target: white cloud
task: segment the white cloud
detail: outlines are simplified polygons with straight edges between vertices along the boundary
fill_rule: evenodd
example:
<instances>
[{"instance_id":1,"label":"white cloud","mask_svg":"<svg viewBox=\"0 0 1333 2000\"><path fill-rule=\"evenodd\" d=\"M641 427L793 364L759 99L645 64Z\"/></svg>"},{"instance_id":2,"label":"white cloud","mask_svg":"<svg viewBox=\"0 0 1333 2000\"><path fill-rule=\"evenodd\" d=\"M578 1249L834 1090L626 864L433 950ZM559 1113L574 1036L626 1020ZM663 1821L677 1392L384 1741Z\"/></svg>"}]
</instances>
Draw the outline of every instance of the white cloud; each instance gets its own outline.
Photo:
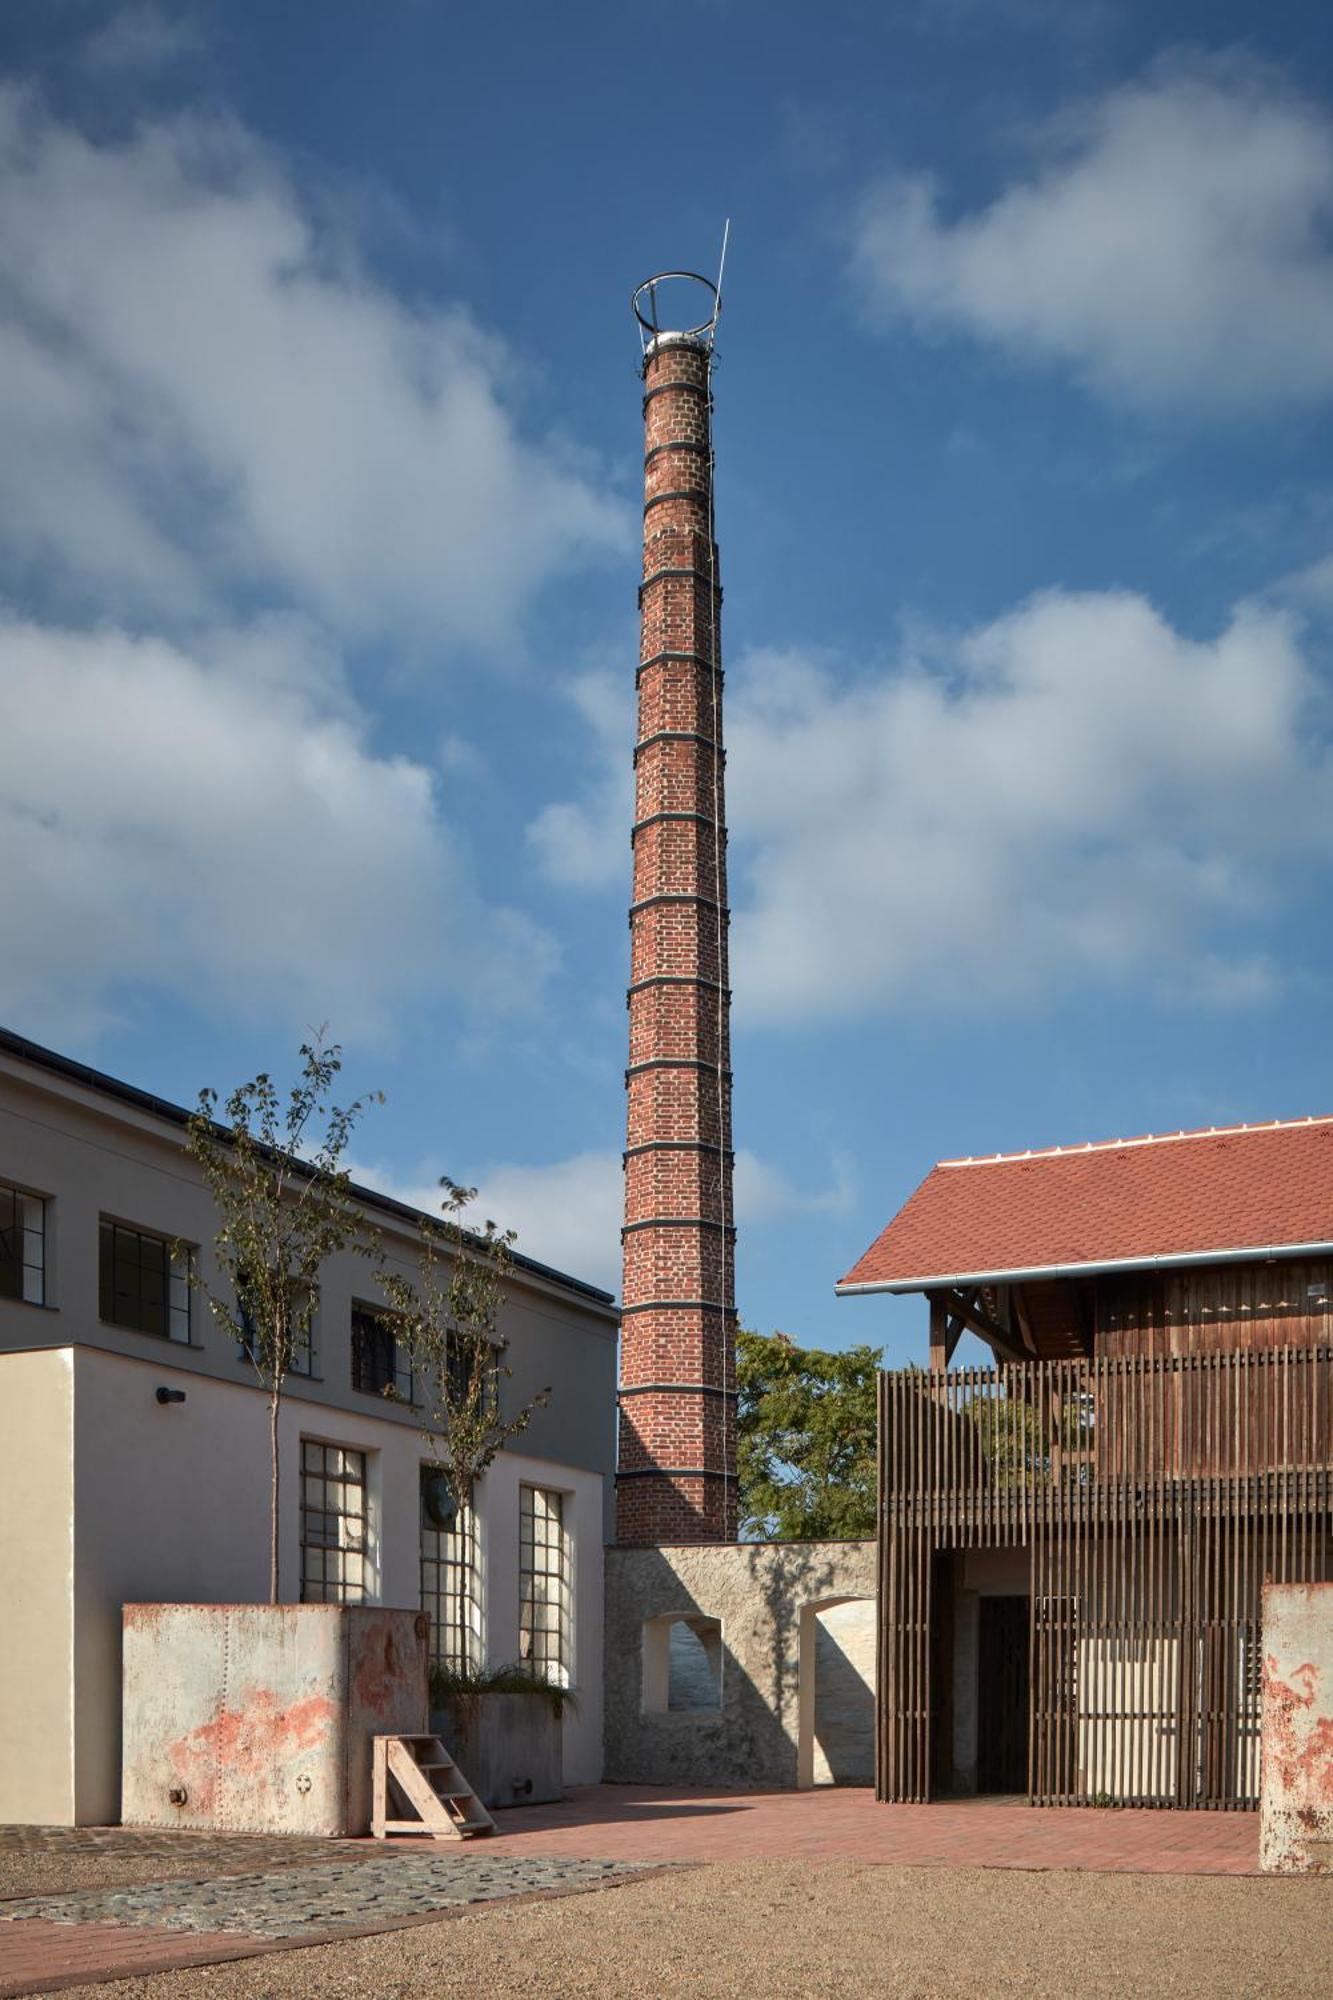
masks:
<instances>
[{"instance_id":1,"label":"white cloud","mask_svg":"<svg viewBox=\"0 0 1333 2000\"><path fill-rule=\"evenodd\" d=\"M478 1197L464 1218L478 1224L486 1216L517 1233L517 1250L618 1295L620 1287L620 1239L624 1194L622 1154L596 1148L541 1165L495 1164L477 1174ZM855 1199L851 1167L841 1155L831 1162L831 1179L827 1187L796 1188L782 1172L740 1148L735 1161L736 1222L742 1231L801 1214L847 1212ZM430 1213L439 1209L438 1176L427 1170L405 1179L380 1166L356 1166L353 1178Z\"/></svg>"},{"instance_id":2,"label":"white cloud","mask_svg":"<svg viewBox=\"0 0 1333 2000\"><path fill-rule=\"evenodd\" d=\"M546 806L527 827L527 837L543 876L563 887L600 888L621 883L628 893L631 869L628 847L634 790L631 749L634 739L634 690L632 674L592 671L573 676L562 691L574 707L586 731L586 743L591 752L589 781L578 801L557 801Z\"/></svg>"},{"instance_id":3,"label":"white cloud","mask_svg":"<svg viewBox=\"0 0 1333 2000\"><path fill-rule=\"evenodd\" d=\"M223 591L243 586L314 612L348 633L419 632L435 641L491 642L509 633L535 591L552 575L623 544L626 524L571 451L523 434L509 395L510 358L460 306L409 305L365 269L348 234L317 215L272 154L239 126L189 116L139 127L128 140L96 143L49 113L30 93L0 89L0 458L0 527L16 553L106 607L197 612Z\"/></svg>"},{"instance_id":4,"label":"white cloud","mask_svg":"<svg viewBox=\"0 0 1333 2000\"><path fill-rule=\"evenodd\" d=\"M780 1020L856 1016L889 1004L936 1010L1130 982L1159 995L1236 1006L1267 996L1279 976L1254 935L1284 890L1298 894L1301 870L1333 855L1333 777L1320 692L1289 615L1242 606L1216 639L1198 642L1175 631L1147 601L1133 593L1049 593L923 657L851 683L795 655L763 655L744 664L729 719L731 821L746 862L733 934L736 1005L747 1017Z\"/></svg>"},{"instance_id":5,"label":"white cloud","mask_svg":"<svg viewBox=\"0 0 1333 2000\"><path fill-rule=\"evenodd\" d=\"M1282 87L1269 73L1233 60L1169 65L1068 114L1040 137L1035 162L988 205L949 218L934 180L921 174L888 180L870 192L860 217L854 265L876 311L996 341L1022 359L1065 362L1105 393L1127 401L1265 405L1333 392L1333 125L1327 110Z\"/></svg>"},{"instance_id":6,"label":"white cloud","mask_svg":"<svg viewBox=\"0 0 1333 2000\"><path fill-rule=\"evenodd\" d=\"M1259 934L1278 900L1301 893L1303 872L1333 859L1333 782L1326 692L1310 663L1300 621L1283 606L1241 605L1215 639L1189 639L1137 593L1049 591L987 625L952 638L925 635L889 665L851 675L836 662L784 651L753 652L732 667L728 721L735 1006L742 1019L781 1021L863 1016L884 1007L949 1010L1130 981L1172 1004L1236 1008L1270 999L1283 978ZM629 724L594 738L582 796L542 814L536 834L552 878L572 887L603 888L621 878L592 862L616 851L630 811L622 792ZM1313 605L1326 581L1321 567L1283 585L1286 596Z\"/></svg>"},{"instance_id":7,"label":"white cloud","mask_svg":"<svg viewBox=\"0 0 1333 2000\"><path fill-rule=\"evenodd\" d=\"M517 914L480 910L440 817L430 772L408 758L378 756L336 669L306 626L286 619L211 637L193 650L111 629L88 634L1 621L0 848L9 859L0 876L0 1017L23 1020L55 1038L89 1035L123 998L152 985L213 1013L277 1014L302 1026L328 1019L340 1035L382 1032L393 1008L428 986L444 984L491 1008L538 990L555 952L549 939Z\"/></svg>"},{"instance_id":8,"label":"white cloud","mask_svg":"<svg viewBox=\"0 0 1333 2000\"><path fill-rule=\"evenodd\" d=\"M478 1195L462 1216L464 1223L479 1227L485 1217L517 1233L517 1251L618 1294L620 1282L620 1231L623 1209L622 1155L608 1150L590 1150L542 1165L496 1164L477 1176ZM430 1214L440 1211L439 1171L431 1163L406 1176L382 1164L357 1163L352 1166L352 1179ZM453 1161L448 1170L456 1178L459 1164Z\"/></svg>"}]
</instances>

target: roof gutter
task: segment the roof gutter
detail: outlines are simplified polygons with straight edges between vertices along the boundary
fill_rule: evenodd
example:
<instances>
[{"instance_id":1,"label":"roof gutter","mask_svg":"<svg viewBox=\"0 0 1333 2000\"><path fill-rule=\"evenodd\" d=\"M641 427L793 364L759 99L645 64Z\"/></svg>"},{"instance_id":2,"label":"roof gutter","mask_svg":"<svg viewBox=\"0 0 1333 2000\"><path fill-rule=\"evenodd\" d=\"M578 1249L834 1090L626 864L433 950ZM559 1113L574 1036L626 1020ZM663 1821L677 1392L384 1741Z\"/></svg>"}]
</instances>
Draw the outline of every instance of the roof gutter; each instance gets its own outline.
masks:
<instances>
[{"instance_id":1,"label":"roof gutter","mask_svg":"<svg viewBox=\"0 0 1333 2000\"><path fill-rule=\"evenodd\" d=\"M159 1118L180 1129L188 1128L194 1112L0 1027L0 1055L8 1055L63 1077L89 1090ZM619 1319L615 1295L510 1247L507 1260L517 1270L576 1295L605 1310L603 1317ZM438 1223L439 1218L362 1184L350 1181L349 1192L358 1201L415 1226ZM474 1247L483 1247L483 1240L475 1231L463 1227L462 1233ZM227 1140L228 1127L212 1120L218 1138ZM303 1161L295 1157L293 1163L298 1171L306 1171Z\"/></svg>"},{"instance_id":2,"label":"roof gutter","mask_svg":"<svg viewBox=\"0 0 1333 2000\"><path fill-rule=\"evenodd\" d=\"M875 1293L905 1294L930 1289L1021 1282L1124 1271L1189 1268L1224 1263L1271 1261L1314 1255L1333 1255L1333 1241L1319 1241L1139 1257L1087 1261L938 1274L889 1281L883 1280L859 1282L839 1281L834 1289L838 1297Z\"/></svg>"}]
</instances>

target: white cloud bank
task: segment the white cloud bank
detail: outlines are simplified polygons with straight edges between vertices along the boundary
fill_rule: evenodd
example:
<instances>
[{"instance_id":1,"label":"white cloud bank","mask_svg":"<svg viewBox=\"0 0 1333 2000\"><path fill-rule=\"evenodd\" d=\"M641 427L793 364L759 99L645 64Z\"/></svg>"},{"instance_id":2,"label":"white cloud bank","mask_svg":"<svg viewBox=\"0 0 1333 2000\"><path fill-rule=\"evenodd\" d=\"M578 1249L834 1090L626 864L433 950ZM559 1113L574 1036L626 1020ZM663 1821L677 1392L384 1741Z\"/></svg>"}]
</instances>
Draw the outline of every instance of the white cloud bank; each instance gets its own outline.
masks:
<instances>
[{"instance_id":1,"label":"white cloud bank","mask_svg":"<svg viewBox=\"0 0 1333 2000\"><path fill-rule=\"evenodd\" d=\"M1226 1005L1265 997L1278 972L1248 939L1284 888L1297 893L1301 865L1326 865L1333 853L1333 779L1321 693L1288 615L1244 606L1211 642L1185 638L1138 594L1053 592L891 673L849 685L803 659L771 654L748 661L729 725L732 817L749 861L733 935L737 1005L750 1017L790 1020L858 1015L888 1004L935 1010L1136 981L1148 991Z\"/></svg>"},{"instance_id":2,"label":"white cloud bank","mask_svg":"<svg viewBox=\"0 0 1333 2000\"><path fill-rule=\"evenodd\" d=\"M855 270L877 312L994 341L1023 359L1065 362L1107 395L1133 403L1178 402L1261 406L1329 395L1333 379L1333 117L1278 83L1269 72L1233 60L1170 65L1067 114L1041 136L1031 168L987 205L952 217L943 212L939 187L929 175L901 176L879 184L865 200L856 237Z\"/></svg>"},{"instance_id":3,"label":"white cloud bank","mask_svg":"<svg viewBox=\"0 0 1333 2000\"><path fill-rule=\"evenodd\" d=\"M540 1165L497 1164L479 1173L477 1201L463 1218L477 1224L486 1216L517 1232L517 1250L618 1295L620 1287L620 1230L623 1217L623 1167L620 1153L598 1148ZM854 1201L853 1176L846 1158L834 1156L827 1186L797 1189L781 1172L745 1149L738 1149L735 1165L735 1198L737 1227L749 1230L799 1214L848 1212ZM439 1209L438 1184L426 1173L406 1179L378 1166L356 1166L353 1178L430 1213Z\"/></svg>"},{"instance_id":4,"label":"white cloud bank","mask_svg":"<svg viewBox=\"0 0 1333 2000\"><path fill-rule=\"evenodd\" d=\"M37 616L0 604L0 928L0 1014L54 1038L86 1038L132 997L162 990L206 1011L335 1023L338 1034L389 1035L400 1007L429 987L491 1009L533 1004L557 956L553 940L526 916L485 902L420 756L384 754L350 692L341 661L357 645L430 650L433 667L447 672L449 650L508 642L543 583L620 545L626 524L579 454L526 432L512 396L513 358L460 306L415 304L396 293L358 258L354 222L236 123L194 116L149 119L123 138L95 139L55 115L34 92L0 84L0 543L8 589ZM119 14L86 54L93 64L139 68L185 51L194 28L144 4ZM466 753L446 744L452 777Z\"/></svg>"},{"instance_id":5,"label":"white cloud bank","mask_svg":"<svg viewBox=\"0 0 1333 2000\"><path fill-rule=\"evenodd\" d=\"M211 637L191 653L161 639L51 629L0 619L0 849L10 862L0 873L0 1018L21 1019L55 1038L90 1035L122 997L151 986L207 1009L261 1016L268 1009L305 1026L330 1018L340 1034L383 1032L394 1007L435 981L503 1005L539 987L555 948L519 915L476 908L437 810L431 774L415 761L375 754L363 719L313 635L289 620Z\"/></svg>"},{"instance_id":6,"label":"white cloud bank","mask_svg":"<svg viewBox=\"0 0 1333 2000\"><path fill-rule=\"evenodd\" d=\"M359 260L352 238L306 201L275 156L236 124L185 116L140 127L128 140L97 143L49 113L32 93L1 88L0 109L0 530L13 548L99 604L201 612L226 588L246 587L310 610L348 634L417 631L439 641L489 642L509 634L532 595L551 575L623 543L624 520L567 451L523 434L507 393L510 359L461 306L413 306L390 291Z\"/></svg>"},{"instance_id":7,"label":"white cloud bank","mask_svg":"<svg viewBox=\"0 0 1333 2000\"><path fill-rule=\"evenodd\" d=\"M857 674L795 653L759 652L736 663L729 688L729 812L732 834L733 980L739 1017L785 1023L866 1016L880 1009L955 1010L1130 983L1157 999L1235 1006L1268 998L1283 975L1267 954L1265 920L1333 858L1333 783L1327 694L1311 664L1300 621L1284 608L1242 604L1215 638L1188 638L1138 593L1049 591L988 624L907 653L882 670ZM626 745L603 746L582 804L569 808L587 836L565 851L546 842L548 873L572 887L602 886L587 857L612 853L617 813L606 761L626 762Z\"/></svg>"}]
</instances>

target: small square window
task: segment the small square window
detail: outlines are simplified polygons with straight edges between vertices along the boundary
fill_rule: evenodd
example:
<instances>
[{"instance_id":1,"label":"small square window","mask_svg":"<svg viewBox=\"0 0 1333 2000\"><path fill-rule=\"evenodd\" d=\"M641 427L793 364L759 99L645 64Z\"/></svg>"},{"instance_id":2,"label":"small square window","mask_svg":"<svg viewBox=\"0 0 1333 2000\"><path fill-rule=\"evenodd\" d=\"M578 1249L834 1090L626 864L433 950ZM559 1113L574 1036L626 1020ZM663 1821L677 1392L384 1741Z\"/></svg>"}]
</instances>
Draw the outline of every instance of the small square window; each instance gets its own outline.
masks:
<instances>
[{"instance_id":1,"label":"small square window","mask_svg":"<svg viewBox=\"0 0 1333 2000\"><path fill-rule=\"evenodd\" d=\"M169 1239L130 1227L103 1217L100 1226L99 1286L100 1316L106 1322L184 1344L189 1343L191 1310L190 1251L174 1247Z\"/></svg>"},{"instance_id":2,"label":"small square window","mask_svg":"<svg viewBox=\"0 0 1333 2000\"><path fill-rule=\"evenodd\" d=\"M722 1706L722 1630L720 1622L712 1617L682 1614L655 1617L645 1621L643 1637L643 1706L646 1712L679 1714L716 1713Z\"/></svg>"},{"instance_id":3,"label":"small square window","mask_svg":"<svg viewBox=\"0 0 1333 2000\"><path fill-rule=\"evenodd\" d=\"M410 1358L394 1335L392 1314L361 1306L353 1306L351 1318L351 1385L362 1393L394 1397L410 1403L414 1400L414 1382Z\"/></svg>"},{"instance_id":4,"label":"small square window","mask_svg":"<svg viewBox=\"0 0 1333 2000\"><path fill-rule=\"evenodd\" d=\"M46 1304L46 1201L42 1198L5 1183L0 1183L0 1296L37 1305Z\"/></svg>"}]
</instances>

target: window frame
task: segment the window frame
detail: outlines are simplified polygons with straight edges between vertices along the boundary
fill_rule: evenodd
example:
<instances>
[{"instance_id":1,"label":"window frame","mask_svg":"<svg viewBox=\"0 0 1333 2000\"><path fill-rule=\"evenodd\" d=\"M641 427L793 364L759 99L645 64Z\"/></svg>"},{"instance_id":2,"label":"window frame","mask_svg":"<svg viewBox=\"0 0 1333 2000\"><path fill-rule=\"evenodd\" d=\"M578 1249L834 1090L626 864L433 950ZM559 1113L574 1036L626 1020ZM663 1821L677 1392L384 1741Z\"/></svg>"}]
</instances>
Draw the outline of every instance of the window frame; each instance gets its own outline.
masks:
<instances>
[{"instance_id":1,"label":"window frame","mask_svg":"<svg viewBox=\"0 0 1333 2000\"><path fill-rule=\"evenodd\" d=\"M482 1664L484 1631L479 1527L474 1500L457 1516L451 1529L438 1528L428 1517L425 1492L428 1476L439 1476L440 1468L432 1460L419 1461L419 1589L421 1609L430 1616L429 1664L456 1671L468 1671ZM456 1612L449 1616L446 1607Z\"/></svg>"},{"instance_id":2,"label":"window frame","mask_svg":"<svg viewBox=\"0 0 1333 2000\"><path fill-rule=\"evenodd\" d=\"M0 1301L48 1308L50 1232L48 1214L50 1198L18 1182L0 1178L0 1202L7 1195L13 1203L12 1229L16 1239L16 1254L11 1263L0 1261L0 1270L11 1267L17 1277L17 1291L0 1290ZM29 1245L34 1237L38 1245L38 1261L34 1263L29 1260ZM36 1227L27 1211L35 1208L37 1218ZM0 1241L5 1232L0 1224Z\"/></svg>"},{"instance_id":3,"label":"window frame","mask_svg":"<svg viewBox=\"0 0 1333 2000\"><path fill-rule=\"evenodd\" d=\"M415 1373L410 1357L403 1358L402 1346L393 1330L394 1313L354 1299L351 1304L349 1320L349 1381L356 1393L413 1406L417 1401ZM388 1343L390 1359L387 1369L372 1371L384 1375L382 1382L371 1383L358 1379L361 1373L362 1340Z\"/></svg>"},{"instance_id":4,"label":"window frame","mask_svg":"<svg viewBox=\"0 0 1333 2000\"><path fill-rule=\"evenodd\" d=\"M363 1605L371 1602L370 1455L364 1447L349 1446L302 1434L298 1464L299 1492L300 1602ZM339 1504L329 1506L330 1487L337 1488L340 1503L349 1494L359 1495L359 1509ZM332 1533L310 1534L311 1522L335 1523ZM354 1580L342 1567L349 1563L357 1571ZM311 1496L318 1485L320 1504L312 1504ZM329 1575L329 1558L338 1566L335 1575ZM357 1462L349 1475L347 1461Z\"/></svg>"},{"instance_id":5,"label":"window frame","mask_svg":"<svg viewBox=\"0 0 1333 2000\"><path fill-rule=\"evenodd\" d=\"M180 1346L195 1346L192 1293L195 1247L165 1234L102 1212L99 1216L98 1262L98 1307L101 1323ZM162 1326L144 1325L142 1317L122 1316L116 1311L118 1296L116 1276L120 1263L118 1248L120 1237L135 1238L139 1247L135 1259L142 1280L144 1244L154 1244L162 1250ZM109 1231L111 1247L110 1275L105 1261ZM140 1284L139 1297L142 1306L143 1294Z\"/></svg>"},{"instance_id":6,"label":"window frame","mask_svg":"<svg viewBox=\"0 0 1333 2000\"><path fill-rule=\"evenodd\" d=\"M557 1686L574 1686L573 1573L572 1538L565 1519L566 1503L573 1497L563 1490L522 1481L519 1492L519 1658L535 1676Z\"/></svg>"}]
</instances>

